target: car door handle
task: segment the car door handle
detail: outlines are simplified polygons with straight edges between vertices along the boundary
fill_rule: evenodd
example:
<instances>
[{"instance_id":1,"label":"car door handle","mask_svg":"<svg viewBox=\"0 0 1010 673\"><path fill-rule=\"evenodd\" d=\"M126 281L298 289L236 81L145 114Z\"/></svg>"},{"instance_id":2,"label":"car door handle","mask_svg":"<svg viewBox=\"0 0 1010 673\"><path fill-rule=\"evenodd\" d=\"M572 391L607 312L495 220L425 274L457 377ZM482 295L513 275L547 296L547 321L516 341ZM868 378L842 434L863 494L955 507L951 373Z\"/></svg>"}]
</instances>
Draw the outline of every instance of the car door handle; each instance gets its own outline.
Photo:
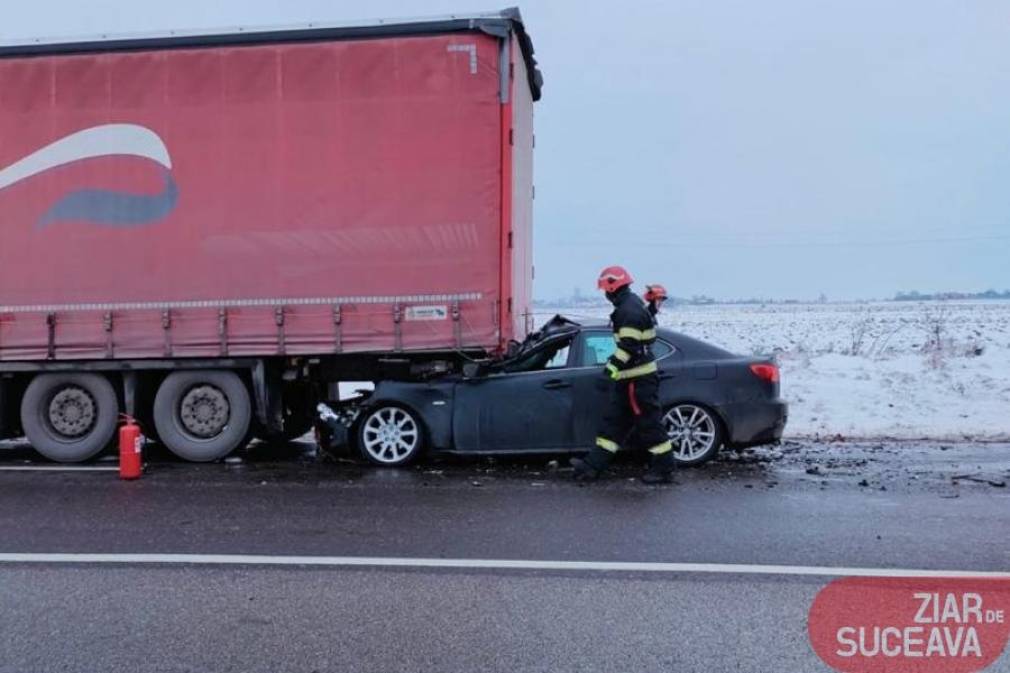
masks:
<instances>
[{"instance_id":1,"label":"car door handle","mask_svg":"<svg viewBox=\"0 0 1010 673\"><path fill-rule=\"evenodd\" d=\"M544 389L560 389L567 388L571 387L571 383L563 380L557 379L553 379L543 384Z\"/></svg>"}]
</instances>

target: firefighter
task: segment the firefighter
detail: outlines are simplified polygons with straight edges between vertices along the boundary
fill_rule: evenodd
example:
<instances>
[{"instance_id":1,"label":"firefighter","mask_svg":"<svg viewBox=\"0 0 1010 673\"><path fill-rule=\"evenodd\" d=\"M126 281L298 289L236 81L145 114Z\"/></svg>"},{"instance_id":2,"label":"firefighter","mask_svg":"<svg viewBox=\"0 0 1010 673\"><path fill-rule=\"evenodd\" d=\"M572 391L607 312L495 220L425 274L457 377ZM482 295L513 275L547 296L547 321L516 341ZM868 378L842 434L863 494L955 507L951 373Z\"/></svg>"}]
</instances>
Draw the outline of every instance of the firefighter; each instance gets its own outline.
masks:
<instances>
[{"instance_id":1,"label":"firefighter","mask_svg":"<svg viewBox=\"0 0 1010 673\"><path fill-rule=\"evenodd\" d=\"M671 483L674 465L672 444L664 428L658 397L659 378L651 346L656 337L653 317L642 299L631 291L632 277L619 265L605 268L598 279L598 285L615 308L610 316L617 348L606 364L605 372L609 380L610 400L593 448L584 457L571 460L578 480L593 480L607 467L625 439L632 434L648 449L651 464L641 480L647 483Z\"/></svg>"},{"instance_id":2,"label":"firefighter","mask_svg":"<svg viewBox=\"0 0 1010 673\"><path fill-rule=\"evenodd\" d=\"M664 286L658 284L646 285L646 291L643 296L649 311L655 320L662 306L663 302L667 300L668 296Z\"/></svg>"}]
</instances>

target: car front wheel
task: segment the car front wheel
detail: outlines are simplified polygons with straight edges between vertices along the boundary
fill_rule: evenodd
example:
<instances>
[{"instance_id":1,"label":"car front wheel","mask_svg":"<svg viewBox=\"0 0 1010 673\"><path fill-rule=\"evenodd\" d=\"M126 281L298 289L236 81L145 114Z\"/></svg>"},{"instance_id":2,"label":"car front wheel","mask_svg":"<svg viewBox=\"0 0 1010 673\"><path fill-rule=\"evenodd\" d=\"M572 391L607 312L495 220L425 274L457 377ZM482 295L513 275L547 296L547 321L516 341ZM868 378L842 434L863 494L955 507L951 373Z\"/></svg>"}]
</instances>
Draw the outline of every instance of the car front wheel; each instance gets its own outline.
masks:
<instances>
[{"instance_id":1,"label":"car front wheel","mask_svg":"<svg viewBox=\"0 0 1010 673\"><path fill-rule=\"evenodd\" d=\"M664 426L672 442L674 459L681 465L698 465L713 458L723 443L723 436L721 424L711 411L701 406L693 404L679 404L669 409L663 417Z\"/></svg>"},{"instance_id":2,"label":"car front wheel","mask_svg":"<svg viewBox=\"0 0 1010 673\"><path fill-rule=\"evenodd\" d=\"M398 406L384 406L371 410L361 421L358 434L358 446L363 457L374 464L387 467L396 467L408 464L417 458L423 447L423 434L421 422L411 411Z\"/></svg>"}]
</instances>

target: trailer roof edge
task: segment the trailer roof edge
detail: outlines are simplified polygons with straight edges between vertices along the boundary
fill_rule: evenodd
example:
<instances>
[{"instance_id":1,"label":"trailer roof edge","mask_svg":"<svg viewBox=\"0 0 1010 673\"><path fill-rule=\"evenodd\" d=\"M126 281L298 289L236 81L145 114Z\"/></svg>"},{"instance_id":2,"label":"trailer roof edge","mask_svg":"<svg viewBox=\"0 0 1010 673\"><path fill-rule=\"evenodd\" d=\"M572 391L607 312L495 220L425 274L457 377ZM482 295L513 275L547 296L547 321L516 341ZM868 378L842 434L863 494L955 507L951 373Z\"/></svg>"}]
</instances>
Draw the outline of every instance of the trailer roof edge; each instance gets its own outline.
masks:
<instances>
[{"instance_id":1,"label":"trailer roof edge","mask_svg":"<svg viewBox=\"0 0 1010 673\"><path fill-rule=\"evenodd\" d=\"M539 100L542 94L543 78L534 55L534 49L518 7L512 7L495 12L403 19L389 19L344 23L315 22L306 24L269 27L240 27L198 30L177 30L160 33L121 35L114 34L67 38L42 38L0 43L0 57L59 55L65 54L232 45L247 45L269 43L419 35L473 31L501 34L503 29L516 34L527 67L529 84L534 100Z\"/></svg>"}]
</instances>

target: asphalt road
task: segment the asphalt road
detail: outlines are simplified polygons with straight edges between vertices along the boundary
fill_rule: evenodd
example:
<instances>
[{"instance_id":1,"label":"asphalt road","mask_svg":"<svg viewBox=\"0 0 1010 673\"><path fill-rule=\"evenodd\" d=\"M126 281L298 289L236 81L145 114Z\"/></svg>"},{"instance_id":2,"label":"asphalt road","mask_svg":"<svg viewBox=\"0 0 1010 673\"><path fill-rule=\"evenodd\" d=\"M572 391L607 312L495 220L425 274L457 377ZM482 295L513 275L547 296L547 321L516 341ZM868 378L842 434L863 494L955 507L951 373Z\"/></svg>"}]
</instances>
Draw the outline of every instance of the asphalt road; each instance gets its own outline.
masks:
<instances>
[{"instance_id":1,"label":"asphalt road","mask_svg":"<svg viewBox=\"0 0 1010 673\"><path fill-rule=\"evenodd\" d=\"M1010 475L1010 446L798 444L733 456L701 469L681 471L674 486L646 487L632 480L641 467L626 462L602 483L579 487L545 458L516 461L440 460L405 471L382 471L343 461L318 464L303 446L253 448L240 463L187 466L155 453L142 481L120 483L111 472L8 471L4 469L44 467L22 446L0 452L0 552L244 554L415 558L657 562L988 571L1010 570L1007 479ZM832 576L605 571L142 564L0 563L0 671L449 671L825 671L807 642L806 618L812 599ZM991 670L1010 670L1006 656Z\"/></svg>"}]
</instances>

